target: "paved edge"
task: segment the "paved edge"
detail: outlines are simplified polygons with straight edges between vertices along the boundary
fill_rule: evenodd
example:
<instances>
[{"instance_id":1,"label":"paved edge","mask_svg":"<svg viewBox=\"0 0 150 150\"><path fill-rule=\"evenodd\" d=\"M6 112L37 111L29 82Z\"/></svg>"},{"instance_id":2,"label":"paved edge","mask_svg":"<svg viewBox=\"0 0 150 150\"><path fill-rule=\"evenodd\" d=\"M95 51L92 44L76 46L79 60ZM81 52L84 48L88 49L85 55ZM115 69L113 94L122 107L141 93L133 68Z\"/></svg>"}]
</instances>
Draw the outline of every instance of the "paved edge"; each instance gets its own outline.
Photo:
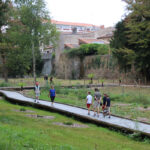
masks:
<instances>
[{"instance_id":1,"label":"paved edge","mask_svg":"<svg viewBox=\"0 0 150 150\"><path fill-rule=\"evenodd\" d=\"M94 119L95 118L90 118L87 116L85 116L74 113L68 111L62 110L61 109L49 106L48 106L41 104L36 103L27 101L23 101L16 98L12 98L6 95L1 91L0 92L0 96L4 96L6 100L7 100L13 103L17 103L19 104L31 106L37 108L41 108L45 110L50 111L56 112L66 115L70 117L74 116L75 118L76 119L81 121L84 122L92 123L106 128L118 130L124 133L129 133L140 132L142 136L145 136L150 138L150 134L145 132L140 131L131 129L117 125L111 124L113 123L108 123L103 121ZM121 116L120 118L122 118ZM130 118L129 120L131 120Z\"/></svg>"}]
</instances>

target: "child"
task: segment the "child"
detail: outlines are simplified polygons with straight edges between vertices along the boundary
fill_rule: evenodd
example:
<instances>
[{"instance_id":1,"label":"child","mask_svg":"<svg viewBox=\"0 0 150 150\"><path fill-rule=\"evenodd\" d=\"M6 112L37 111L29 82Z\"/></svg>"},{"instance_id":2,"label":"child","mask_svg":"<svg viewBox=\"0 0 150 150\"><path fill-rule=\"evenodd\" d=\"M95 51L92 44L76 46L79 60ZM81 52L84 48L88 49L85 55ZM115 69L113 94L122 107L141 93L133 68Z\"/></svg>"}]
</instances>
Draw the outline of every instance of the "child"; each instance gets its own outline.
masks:
<instances>
[{"instance_id":1,"label":"child","mask_svg":"<svg viewBox=\"0 0 150 150\"><path fill-rule=\"evenodd\" d=\"M106 107L106 104L107 94L104 94L102 107L102 110L103 112Z\"/></svg>"},{"instance_id":2,"label":"child","mask_svg":"<svg viewBox=\"0 0 150 150\"><path fill-rule=\"evenodd\" d=\"M56 90L55 92L54 86L51 86L51 89L49 91L49 96L51 99L51 103L52 101L51 105L53 106L54 101L56 94Z\"/></svg>"},{"instance_id":3,"label":"child","mask_svg":"<svg viewBox=\"0 0 150 150\"><path fill-rule=\"evenodd\" d=\"M37 98L33 101L38 103L39 103L38 99L39 101L40 91L40 87L38 82L36 81L35 85L35 89L34 89L36 97Z\"/></svg>"},{"instance_id":4,"label":"child","mask_svg":"<svg viewBox=\"0 0 150 150\"><path fill-rule=\"evenodd\" d=\"M90 107L92 104L92 99L91 92L88 92L88 95L86 99L87 101L88 114L89 116L90 114Z\"/></svg>"}]
</instances>

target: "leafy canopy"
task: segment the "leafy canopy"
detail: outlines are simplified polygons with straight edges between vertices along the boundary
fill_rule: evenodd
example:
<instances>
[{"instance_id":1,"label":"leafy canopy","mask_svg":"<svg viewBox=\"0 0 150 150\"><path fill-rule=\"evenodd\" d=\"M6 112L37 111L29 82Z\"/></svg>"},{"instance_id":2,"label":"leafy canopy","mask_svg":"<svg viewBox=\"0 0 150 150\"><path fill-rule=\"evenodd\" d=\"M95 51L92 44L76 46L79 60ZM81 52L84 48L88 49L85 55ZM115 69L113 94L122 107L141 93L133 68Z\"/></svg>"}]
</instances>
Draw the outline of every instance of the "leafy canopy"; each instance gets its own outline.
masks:
<instances>
[{"instance_id":1,"label":"leafy canopy","mask_svg":"<svg viewBox=\"0 0 150 150\"><path fill-rule=\"evenodd\" d=\"M81 58L84 58L85 56L92 55L98 55L96 54L103 55L108 54L109 48L109 46L108 45L100 44L83 44L78 48L74 48L69 50L65 50L65 53L69 55L71 57L77 56Z\"/></svg>"}]
</instances>

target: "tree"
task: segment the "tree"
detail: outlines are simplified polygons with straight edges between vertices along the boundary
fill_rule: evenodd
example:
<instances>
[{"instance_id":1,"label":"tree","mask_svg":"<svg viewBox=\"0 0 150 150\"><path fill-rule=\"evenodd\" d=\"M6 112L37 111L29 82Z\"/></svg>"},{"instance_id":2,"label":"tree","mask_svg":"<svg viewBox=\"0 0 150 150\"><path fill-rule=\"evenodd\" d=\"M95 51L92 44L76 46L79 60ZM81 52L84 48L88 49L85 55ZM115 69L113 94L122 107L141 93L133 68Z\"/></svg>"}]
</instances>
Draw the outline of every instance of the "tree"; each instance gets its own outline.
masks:
<instances>
[{"instance_id":1,"label":"tree","mask_svg":"<svg viewBox=\"0 0 150 150\"><path fill-rule=\"evenodd\" d=\"M88 78L90 79L90 84L93 84L93 79L95 75L92 73L90 74L88 74Z\"/></svg>"},{"instance_id":2,"label":"tree","mask_svg":"<svg viewBox=\"0 0 150 150\"><path fill-rule=\"evenodd\" d=\"M115 27L114 35L110 42L110 46L115 49L124 48L124 47L128 47L127 35L126 30L127 32L127 28L125 26L125 20L121 20L123 21L118 22Z\"/></svg>"},{"instance_id":3,"label":"tree","mask_svg":"<svg viewBox=\"0 0 150 150\"><path fill-rule=\"evenodd\" d=\"M45 46L45 44L50 44L50 41L54 46L56 45L57 35L58 35L55 27L50 22L49 12L47 11L46 6L43 0L25 0L19 1L21 0L16 0L15 3L19 12L18 14L19 14L18 18L19 18L23 25L25 25L28 30L27 33L28 34L27 45L23 45L26 46L32 51L33 65L32 64L33 70L34 82L36 79L36 56L40 57L39 56L40 45L42 42ZM38 61L39 63L39 60Z\"/></svg>"},{"instance_id":4,"label":"tree","mask_svg":"<svg viewBox=\"0 0 150 150\"><path fill-rule=\"evenodd\" d=\"M132 48L135 52L136 53L136 57L135 62L137 70L141 72L143 76L145 76L149 81L150 79L150 50L149 52L150 46L150 1L148 0L124 0L128 5L128 9L130 12L130 13L126 18L126 24L125 24L128 29L127 33L129 46L130 46L134 47Z\"/></svg>"},{"instance_id":5,"label":"tree","mask_svg":"<svg viewBox=\"0 0 150 150\"><path fill-rule=\"evenodd\" d=\"M134 63L135 58L136 56L134 51L126 48L119 48L121 49L116 49L113 51L113 55L117 58L120 68L120 70L124 70L125 72L126 73L128 69L131 69L131 67Z\"/></svg>"},{"instance_id":6,"label":"tree","mask_svg":"<svg viewBox=\"0 0 150 150\"><path fill-rule=\"evenodd\" d=\"M9 17L9 8L10 2L9 0L3 1L1 0L0 3L0 56L2 60L2 66L3 78L4 76L6 83L8 80L7 75L6 60L6 55L9 49L10 49L10 44L9 46L6 42L5 31L8 23Z\"/></svg>"},{"instance_id":7,"label":"tree","mask_svg":"<svg viewBox=\"0 0 150 150\"><path fill-rule=\"evenodd\" d=\"M134 62L137 73L138 72L145 78L150 81L150 58L149 60L150 54L150 50L149 52L150 46L150 1L148 0L122 0L127 3L127 7L129 11L129 13L124 20L123 20L116 25L116 30L114 33L114 37L111 42L111 47L115 48L113 51L113 53L118 59L119 64L123 67L124 65L126 71L127 64L130 64L131 60L132 61L133 57L128 56L128 50L132 50L131 54L132 53L134 52ZM127 56L132 60L126 59L122 61L122 57ZM123 66L122 62L124 61L126 62ZM123 55L123 56L118 56L120 55L118 54ZM122 51L125 50L124 52Z\"/></svg>"}]
</instances>

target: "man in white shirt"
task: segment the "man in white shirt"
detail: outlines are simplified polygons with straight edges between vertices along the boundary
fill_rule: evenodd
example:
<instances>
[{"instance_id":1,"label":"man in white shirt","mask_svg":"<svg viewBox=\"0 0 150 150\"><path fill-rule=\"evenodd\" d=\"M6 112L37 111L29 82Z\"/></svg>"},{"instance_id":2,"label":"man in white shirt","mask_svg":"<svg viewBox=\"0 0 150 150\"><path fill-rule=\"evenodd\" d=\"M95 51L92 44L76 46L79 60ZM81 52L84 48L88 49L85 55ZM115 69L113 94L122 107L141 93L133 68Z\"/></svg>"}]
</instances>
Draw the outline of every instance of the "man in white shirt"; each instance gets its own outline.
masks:
<instances>
[{"instance_id":1,"label":"man in white shirt","mask_svg":"<svg viewBox=\"0 0 150 150\"><path fill-rule=\"evenodd\" d=\"M87 102L88 114L89 116L90 114L90 108L92 104L92 99L91 92L88 92L87 99L86 97Z\"/></svg>"}]
</instances>

